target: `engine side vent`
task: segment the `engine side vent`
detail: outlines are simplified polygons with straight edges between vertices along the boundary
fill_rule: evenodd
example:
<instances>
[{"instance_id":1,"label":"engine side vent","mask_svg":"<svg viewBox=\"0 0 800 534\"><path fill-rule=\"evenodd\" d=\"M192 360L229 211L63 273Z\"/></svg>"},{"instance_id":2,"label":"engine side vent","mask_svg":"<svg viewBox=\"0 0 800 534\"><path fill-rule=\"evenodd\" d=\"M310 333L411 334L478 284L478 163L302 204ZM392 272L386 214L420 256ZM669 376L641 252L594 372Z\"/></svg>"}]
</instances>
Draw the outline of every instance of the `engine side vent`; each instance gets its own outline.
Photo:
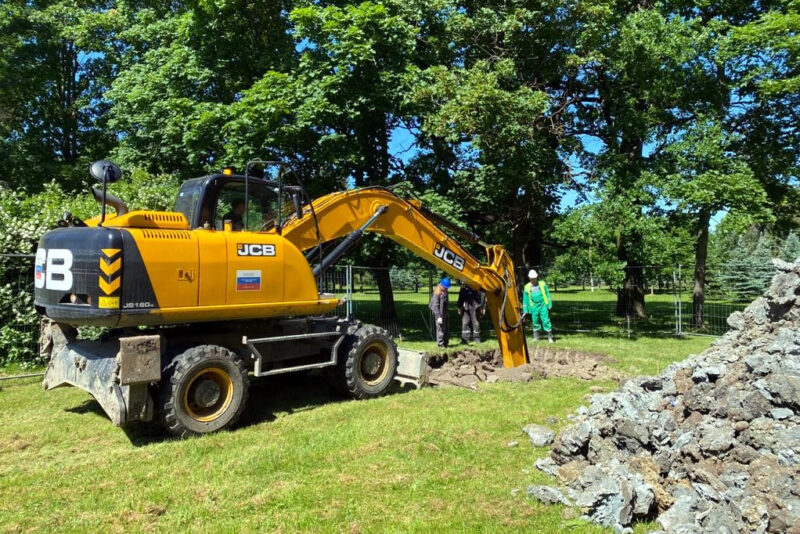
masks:
<instances>
[{"instance_id":1,"label":"engine side vent","mask_svg":"<svg viewBox=\"0 0 800 534\"><path fill-rule=\"evenodd\" d=\"M111 218L106 220L104 226L108 227L129 228L140 228L174 230L189 230L189 223L183 214L179 212L134 211L126 214Z\"/></svg>"},{"instance_id":2,"label":"engine side vent","mask_svg":"<svg viewBox=\"0 0 800 534\"><path fill-rule=\"evenodd\" d=\"M183 215L179 213L171 213L153 212L148 213L144 213L142 217L146 220L153 221L158 223L165 222L173 223L178 222L182 222L184 219Z\"/></svg>"},{"instance_id":3,"label":"engine side vent","mask_svg":"<svg viewBox=\"0 0 800 534\"><path fill-rule=\"evenodd\" d=\"M144 229L142 232L143 237L147 239L176 240L190 240L191 238L189 232L183 231L157 230L152 230Z\"/></svg>"}]
</instances>

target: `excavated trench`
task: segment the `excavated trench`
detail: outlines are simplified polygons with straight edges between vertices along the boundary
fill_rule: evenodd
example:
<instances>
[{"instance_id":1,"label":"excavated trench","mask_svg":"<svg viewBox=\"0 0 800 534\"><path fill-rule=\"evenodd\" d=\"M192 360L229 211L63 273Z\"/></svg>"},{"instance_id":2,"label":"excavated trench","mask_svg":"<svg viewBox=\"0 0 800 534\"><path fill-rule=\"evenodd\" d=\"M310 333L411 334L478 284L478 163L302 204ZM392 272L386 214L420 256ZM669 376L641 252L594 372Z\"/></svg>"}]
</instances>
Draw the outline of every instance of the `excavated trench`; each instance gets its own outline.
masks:
<instances>
[{"instance_id":1,"label":"excavated trench","mask_svg":"<svg viewBox=\"0 0 800 534\"><path fill-rule=\"evenodd\" d=\"M499 350L482 350L466 348L457 352L446 354L430 354L429 383L440 387L453 386L475 389L479 383L510 382L529 382L540 378L569 377L587 380L622 381L622 375L606 365L614 360L602 354L539 345L530 348L531 363L514 368L504 368Z\"/></svg>"}]
</instances>

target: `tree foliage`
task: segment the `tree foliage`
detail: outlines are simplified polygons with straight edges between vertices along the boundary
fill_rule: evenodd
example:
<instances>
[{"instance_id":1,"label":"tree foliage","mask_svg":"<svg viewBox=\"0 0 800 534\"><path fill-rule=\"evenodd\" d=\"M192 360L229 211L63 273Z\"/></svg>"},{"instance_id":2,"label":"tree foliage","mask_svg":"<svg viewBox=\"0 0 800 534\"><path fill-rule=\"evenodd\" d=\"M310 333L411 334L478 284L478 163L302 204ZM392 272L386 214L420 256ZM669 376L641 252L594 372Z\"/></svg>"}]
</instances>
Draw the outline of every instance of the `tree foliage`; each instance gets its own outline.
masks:
<instances>
[{"instance_id":1,"label":"tree foliage","mask_svg":"<svg viewBox=\"0 0 800 534\"><path fill-rule=\"evenodd\" d=\"M793 254L800 212L798 177L800 125L800 3L796 0L709 2L645 2L485 0L254 1L52 0L7 0L0 9L0 161L5 251L26 251L66 203L77 213L94 208L86 198L73 196L87 185L86 169L92 160L112 156L133 173L139 186L123 191L130 203L151 207L166 205L165 196L179 180L230 165L240 168L255 157L288 160L313 197L342 188L403 183L438 211L489 241L506 244L518 264L554 266L572 278L597 273L620 288L618 312L645 314L643 265L694 262L696 289L706 265L721 269L743 235L770 233L786 250L773 247L771 253ZM418 265L417 260L393 245L367 238L356 261L374 266ZM137 173L173 176L143 185ZM571 210L564 200L576 198L579 205Z\"/></svg>"}]
</instances>

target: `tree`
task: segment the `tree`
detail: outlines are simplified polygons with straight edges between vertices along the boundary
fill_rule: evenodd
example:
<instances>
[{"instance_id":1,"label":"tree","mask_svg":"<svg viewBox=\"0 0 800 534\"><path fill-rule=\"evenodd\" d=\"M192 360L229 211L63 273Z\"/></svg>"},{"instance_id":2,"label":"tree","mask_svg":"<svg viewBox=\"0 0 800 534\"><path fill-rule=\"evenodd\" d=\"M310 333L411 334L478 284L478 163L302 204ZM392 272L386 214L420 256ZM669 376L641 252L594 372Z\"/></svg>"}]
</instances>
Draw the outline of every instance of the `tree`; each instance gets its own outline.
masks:
<instances>
[{"instance_id":1,"label":"tree","mask_svg":"<svg viewBox=\"0 0 800 534\"><path fill-rule=\"evenodd\" d=\"M732 149L747 161L754 174L763 184L771 204L777 231L784 234L796 226L800 211L800 192L796 180L800 166L800 70L800 3L796 0L783 0L755 4L745 3L746 8L743 13L731 21L718 40L718 53L716 58L721 81L731 90L725 129L740 136Z\"/></svg>"},{"instance_id":2,"label":"tree","mask_svg":"<svg viewBox=\"0 0 800 534\"><path fill-rule=\"evenodd\" d=\"M0 95L0 165L5 179L13 186L37 192L49 179L56 178L69 187L76 187L86 180L85 170L91 160L105 156L113 144L115 136L105 127L106 106L102 94L110 79L113 50L107 46L107 37L116 25L116 14L103 2L70 2L48 1L35 3L12 1L0 10Z\"/></svg>"},{"instance_id":3,"label":"tree","mask_svg":"<svg viewBox=\"0 0 800 534\"><path fill-rule=\"evenodd\" d=\"M481 0L465 2L451 2L438 6L444 31L431 42L449 45L433 56L437 61L423 72L423 83L411 97L418 111L418 142L421 152L415 163L427 164L433 186L439 193L456 197L465 207L467 225L488 239L506 244L517 264L539 264L544 262L545 237L556 215L561 185L568 182L566 167L559 154L562 130L559 115L564 103L553 98L551 88L560 82L571 28L565 25L561 3L532 3L520 0L504 1Z\"/></svg>"},{"instance_id":4,"label":"tree","mask_svg":"<svg viewBox=\"0 0 800 534\"><path fill-rule=\"evenodd\" d=\"M592 292L598 276L610 280L615 279L624 266L616 260L614 244L613 228L599 217L599 205L589 204L572 209L555 222L552 236L558 243L562 251L554 260L555 265L580 277L589 277ZM614 273L610 279L608 273Z\"/></svg>"},{"instance_id":5,"label":"tree","mask_svg":"<svg viewBox=\"0 0 800 534\"><path fill-rule=\"evenodd\" d=\"M724 265L724 273L721 278L725 285L726 291L739 299L745 301L761 295L767 289L774 274L774 269L771 262L774 251L774 241L768 234L762 233L754 247L749 246L746 239L740 238L730 260Z\"/></svg>"},{"instance_id":6,"label":"tree","mask_svg":"<svg viewBox=\"0 0 800 534\"><path fill-rule=\"evenodd\" d=\"M800 260L800 237L794 232L790 232L790 233L784 242L781 251L781 255L782 259L792 262Z\"/></svg>"},{"instance_id":7,"label":"tree","mask_svg":"<svg viewBox=\"0 0 800 534\"><path fill-rule=\"evenodd\" d=\"M723 210L746 213L753 221L765 221L770 219L766 193L762 184L755 176L744 159L732 151L731 147L737 136L726 133L718 122L701 117L665 149L666 165L669 169L664 181L664 190L666 197L676 202L677 208L692 218L696 230L694 268L692 327L701 329L704 325L704 308L710 222L712 215Z\"/></svg>"},{"instance_id":8,"label":"tree","mask_svg":"<svg viewBox=\"0 0 800 534\"><path fill-rule=\"evenodd\" d=\"M598 147L577 147L582 168L590 170L598 196L602 199L607 220L615 223L617 259L625 264L625 281L618 296L617 309L618 314L645 315L643 266L645 262L642 252L650 213L658 210L656 193L653 189L651 170L660 151L659 141L664 137L681 129L691 120L691 112L699 103L714 99L709 94L715 80L702 66L701 52L707 48L707 31L701 22L692 18L674 17L670 12L659 12L666 6L643 7L639 4L617 4L612 8L605 4L582 2L574 15L580 29L577 34L574 51L568 59L563 91L571 105L568 109L567 134L590 137Z\"/></svg>"},{"instance_id":9,"label":"tree","mask_svg":"<svg viewBox=\"0 0 800 534\"><path fill-rule=\"evenodd\" d=\"M295 64L297 52L290 34L286 6L283 2L230 0L220 2L170 3L131 0L120 2L119 12L126 26L114 38L122 52L119 62L119 73L105 96L111 101L109 126L119 134L118 157L123 164L144 168L151 172L173 172L186 178L231 163L241 164L254 158L272 156L249 151L244 159L234 162L227 158L223 128L230 119L228 106L238 101L246 90L268 72L289 70Z\"/></svg>"},{"instance_id":10,"label":"tree","mask_svg":"<svg viewBox=\"0 0 800 534\"><path fill-rule=\"evenodd\" d=\"M413 97L419 101L431 100L436 103L433 111L424 117L421 127L424 133L454 145L469 145L472 154L467 163L453 172L450 182L439 192L455 196L464 206L471 227L481 229L486 239L510 244L514 261L520 264L538 264L541 260L541 235L535 236L547 225L558 197L555 187L562 168L543 121L550 100L544 92L518 83L514 65L511 61L489 62L480 60L471 68L454 68L434 67L425 72L425 82Z\"/></svg>"}]
</instances>

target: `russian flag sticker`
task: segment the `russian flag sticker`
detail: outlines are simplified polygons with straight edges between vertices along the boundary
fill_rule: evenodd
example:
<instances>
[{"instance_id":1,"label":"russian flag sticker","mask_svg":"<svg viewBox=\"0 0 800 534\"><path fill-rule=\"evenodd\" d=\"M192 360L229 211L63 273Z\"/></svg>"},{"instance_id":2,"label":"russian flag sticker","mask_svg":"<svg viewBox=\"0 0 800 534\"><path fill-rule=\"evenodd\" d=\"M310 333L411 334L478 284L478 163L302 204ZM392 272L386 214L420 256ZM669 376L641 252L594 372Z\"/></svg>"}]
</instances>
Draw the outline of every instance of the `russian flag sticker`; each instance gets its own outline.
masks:
<instances>
[{"instance_id":1,"label":"russian flag sticker","mask_svg":"<svg viewBox=\"0 0 800 534\"><path fill-rule=\"evenodd\" d=\"M35 267L35 276L36 280L41 280L43 277L43 266L39 264L38 263Z\"/></svg>"},{"instance_id":2,"label":"russian flag sticker","mask_svg":"<svg viewBox=\"0 0 800 534\"><path fill-rule=\"evenodd\" d=\"M261 270L236 270L236 291L261 291Z\"/></svg>"}]
</instances>

